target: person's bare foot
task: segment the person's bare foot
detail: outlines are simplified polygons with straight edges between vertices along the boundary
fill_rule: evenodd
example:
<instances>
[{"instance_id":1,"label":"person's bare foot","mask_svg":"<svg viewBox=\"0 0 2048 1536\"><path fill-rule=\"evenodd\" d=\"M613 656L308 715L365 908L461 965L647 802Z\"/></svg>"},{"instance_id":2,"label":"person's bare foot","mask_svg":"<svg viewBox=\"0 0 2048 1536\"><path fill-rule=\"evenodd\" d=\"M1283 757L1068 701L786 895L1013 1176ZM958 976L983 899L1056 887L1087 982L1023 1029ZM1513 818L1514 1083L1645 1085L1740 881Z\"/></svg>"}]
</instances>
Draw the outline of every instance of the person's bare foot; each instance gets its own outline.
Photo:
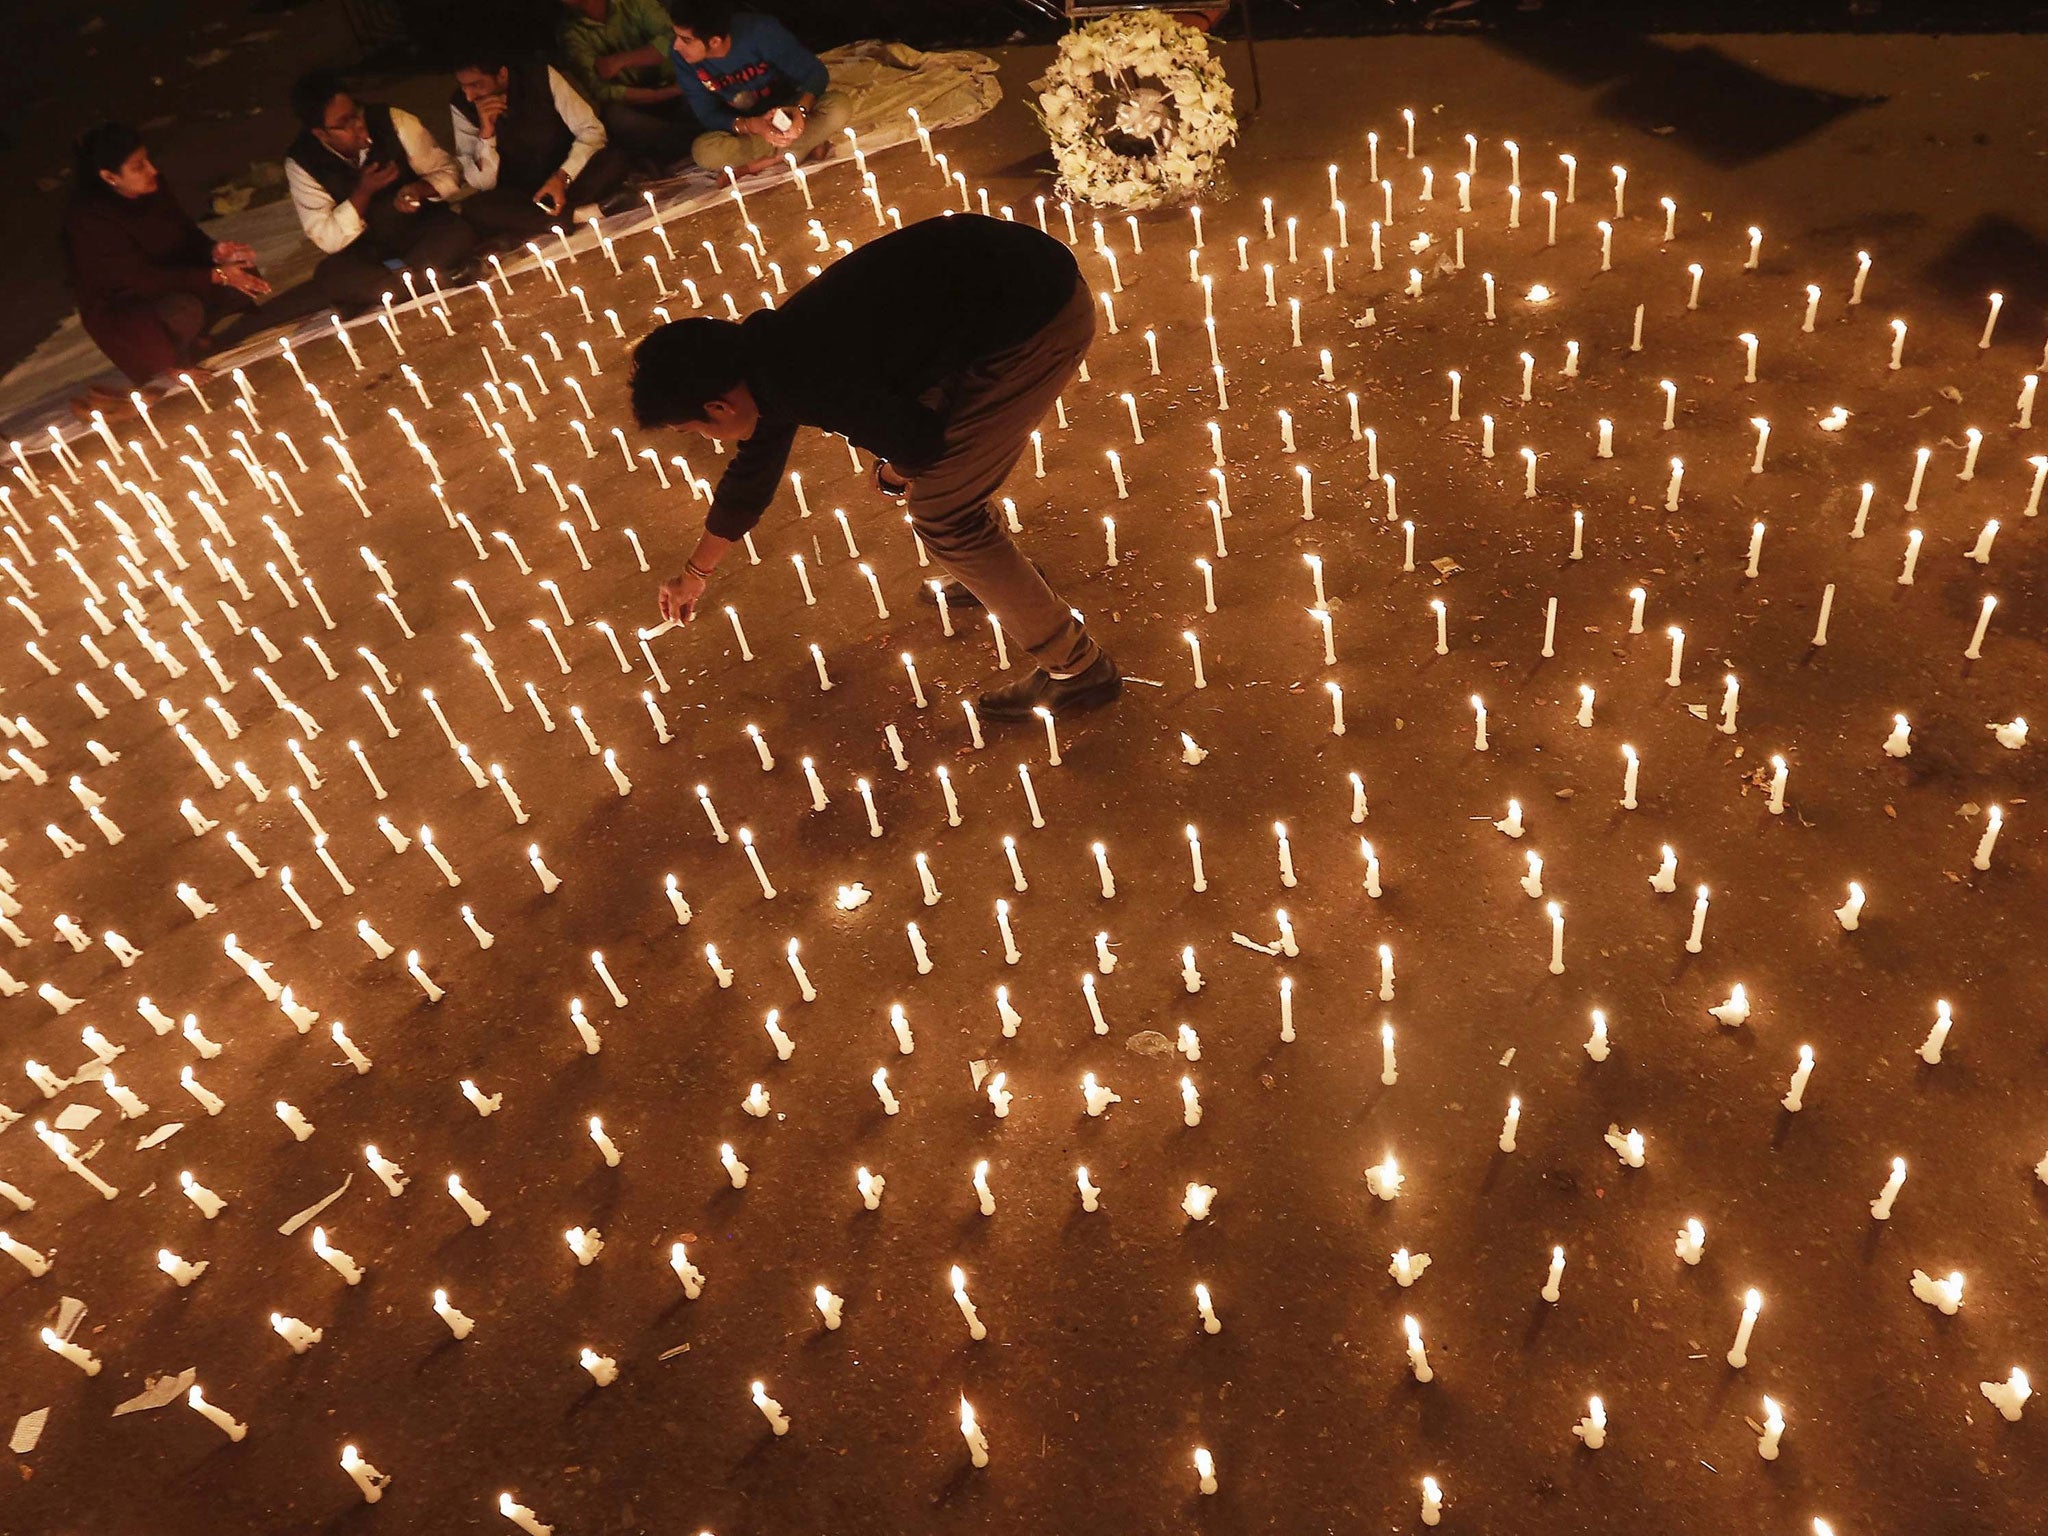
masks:
<instances>
[{"instance_id":1,"label":"person's bare foot","mask_svg":"<svg viewBox=\"0 0 2048 1536\"><path fill-rule=\"evenodd\" d=\"M758 174L780 163L778 157L771 156L750 162L739 167L737 174L744 176L750 176Z\"/></svg>"},{"instance_id":2,"label":"person's bare foot","mask_svg":"<svg viewBox=\"0 0 2048 1536\"><path fill-rule=\"evenodd\" d=\"M96 384L88 387L84 393L73 398L69 403L73 415L82 422L88 422L96 411L111 420L132 412L132 405L126 396L105 386Z\"/></svg>"},{"instance_id":3,"label":"person's bare foot","mask_svg":"<svg viewBox=\"0 0 2048 1536\"><path fill-rule=\"evenodd\" d=\"M829 140L817 146L805 156L806 163L818 163L831 159L834 145Z\"/></svg>"}]
</instances>

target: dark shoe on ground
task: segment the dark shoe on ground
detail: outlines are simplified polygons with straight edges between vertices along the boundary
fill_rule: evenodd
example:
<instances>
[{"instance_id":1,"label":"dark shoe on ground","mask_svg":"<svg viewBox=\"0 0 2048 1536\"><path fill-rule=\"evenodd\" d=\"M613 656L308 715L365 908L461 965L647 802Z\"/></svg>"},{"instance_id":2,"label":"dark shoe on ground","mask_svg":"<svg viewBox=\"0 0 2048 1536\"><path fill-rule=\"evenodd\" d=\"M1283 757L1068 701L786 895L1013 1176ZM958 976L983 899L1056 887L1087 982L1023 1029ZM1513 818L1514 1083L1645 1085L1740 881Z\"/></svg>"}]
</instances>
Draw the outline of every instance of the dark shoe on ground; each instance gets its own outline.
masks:
<instances>
[{"instance_id":1,"label":"dark shoe on ground","mask_svg":"<svg viewBox=\"0 0 2048 1536\"><path fill-rule=\"evenodd\" d=\"M1043 669L1035 669L1021 680L980 696L976 706L982 718L1000 721L1030 719L1036 709L1043 706L1057 716L1101 707L1118 699L1123 678L1113 659L1105 651L1084 671L1070 678L1056 679Z\"/></svg>"}]
</instances>

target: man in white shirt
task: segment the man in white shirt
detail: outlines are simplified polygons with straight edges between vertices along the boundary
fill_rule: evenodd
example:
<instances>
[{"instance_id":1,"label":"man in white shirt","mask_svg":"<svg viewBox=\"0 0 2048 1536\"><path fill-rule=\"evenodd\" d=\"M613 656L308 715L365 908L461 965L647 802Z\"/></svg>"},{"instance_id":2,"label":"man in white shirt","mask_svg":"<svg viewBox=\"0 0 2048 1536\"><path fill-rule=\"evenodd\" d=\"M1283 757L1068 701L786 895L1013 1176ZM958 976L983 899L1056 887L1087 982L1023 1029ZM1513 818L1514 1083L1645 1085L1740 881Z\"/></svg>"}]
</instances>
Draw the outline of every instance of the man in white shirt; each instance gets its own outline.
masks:
<instances>
[{"instance_id":1,"label":"man in white shirt","mask_svg":"<svg viewBox=\"0 0 2048 1536\"><path fill-rule=\"evenodd\" d=\"M377 304L384 293L402 288L401 272L433 269L440 280L458 280L476 241L475 232L446 202L460 187L456 165L415 116L383 104L359 104L331 73L305 75L293 88L292 105L304 126L285 156L287 180L298 216L308 238L326 254L313 278L338 306L355 312Z\"/></svg>"},{"instance_id":2,"label":"man in white shirt","mask_svg":"<svg viewBox=\"0 0 2048 1536\"><path fill-rule=\"evenodd\" d=\"M531 240L555 225L582 221L623 185L628 171L627 157L607 144L606 130L586 101L556 69L537 63L512 63L490 47L479 44L458 61L450 105L457 159L464 179L476 192L464 205L464 215L481 234Z\"/></svg>"}]
</instances>

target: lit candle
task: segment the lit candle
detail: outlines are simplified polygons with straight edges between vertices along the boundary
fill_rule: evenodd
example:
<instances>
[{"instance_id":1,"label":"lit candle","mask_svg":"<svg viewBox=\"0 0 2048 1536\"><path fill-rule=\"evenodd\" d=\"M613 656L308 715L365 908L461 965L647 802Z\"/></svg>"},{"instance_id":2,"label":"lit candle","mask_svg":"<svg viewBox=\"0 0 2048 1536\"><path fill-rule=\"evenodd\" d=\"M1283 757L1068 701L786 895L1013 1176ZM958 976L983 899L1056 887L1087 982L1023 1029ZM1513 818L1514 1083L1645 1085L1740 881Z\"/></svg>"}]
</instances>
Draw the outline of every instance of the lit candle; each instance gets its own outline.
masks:
<instances>
[{"instance_id":1,"label":"lit candle","mask_svg":"<svg viewBox=\"0 0 2048 1536\"><path fill-rule=\"evenodd\" d=\"M1695 1218L1689 1218L1677 1238L1675 1247L1676 1255L1689 1266L1696 1266L1702 1257L1705 1235L1703 1225Z\"/></svg>"},{"instance_id":2,"label":"lit candle","mask_svg":"<svg viewBox=\"0 0 2048 1536\"><path fill-rule=\"evenodd\" d=\"M1980 1391L1998 1410L2003 1418L2010 1422L2017 1422L2021 1417L2024 1404L2032 1396L2028 1374L2015 1365L2005 1383L1987 1381L1980 1383Z\"/></svg>"},{"instance_id":3,"label":"lit candle","mask_svg":"<svg viewBox=\"0 0 2048 1536\"><path fill-rule=\"evenodd\" d=\"M961 1431L969 1452L971 1465L977 1468L987 1467L989 1461L987 1436L980 1429L973 1409L963 1395L960 1400L960 1419Z\"/></svg>"},{"instance_id":4,"label":"lit candle","mask_svg":"<svg viewBox=\"0 0 2048 1536\"><path fill-rule=\"evenodd\" d=\"M960 1266L951 1266L950 1278L953 1297L967 1325L970 1338L976 1342L987 1338L987 1327L980 1321L977 1311L966 1290L964 1272Z\"/></svg>"},{"instance_id":5,"label":"lit candle","mask_svg":"<svg viewBox=\"0 0 2048 1536\"><path fill-rule=\"evenodd\" d=\"M1212 1495L1217 1491L1218 1485L1213 1457L1207 1449L1199 1447L1193 1453L1194 1464L1198 1477L1198 1491L1204 1495Z\"/></svg>"},{"instance_id":6,"label":"lit candle","mask_svg":"<svg viewBox=\"0 0 2048 1536\"><path fill-rule=\"evenodd\" d=\"M1701 885L1696 888L1696 899L1693 909L1690 932L1684 946L1687 952L1696 954L1702 952L1704 930L1710 897L1709 887Z\"/></svg>"},{"instance_id":7,"label":"lit candle","mask_svg":"<svg viewBox=\"0 0 2048 1536\"><path fill-rule=\"evenodd\" d=\"M1981 658L1981 647L1987 632L1989 623L1998 601L1995 596L1988 595L1983 598L1979 616L1971 640L1964 653L1966 659L1976 660Z\"/></svg>"},{"instance_id":8,"label":"lit candle","mask_svg":"<svg viewBox=\"0 0 2048 1536\"><path fill-rule=\"evenodd\" d=\"M1780 1104L1788 1113L1798 1113L1803 1106L1803 1095L1812 1073L1815 1059L1812 1047L1803 1044L1799 1049L1798 1064L1791 1079L1787 1093Z\"/></svg>"},{"instance_id":9,"label":"lit candle","mask_svg":"<svg viewBox=\"0 0 2048 1536\"><path fill-rule=\"evenodd\" d=\"M1606 1434L1607 1418L1602 1400L1596 1396L1589 1399L1589 1414L1573 1427L1573 1434L1580 1439L1588 1450L1598 1450L1604 1446Z\"/></svg>"},{"instance_id":10,"label":"lit candle","mask_svg":"<svg viewBox=\"0 0 2048 1536\"><path fill-rule=\"evenodd\" d=\"M350 1286L358 1285L363 1277L363 1271L348 1254L328 1244L323 1228L315 1226L311 1239L313 1251L337 1273Z\"/></svg>"},{"instance_id":11,"label":"lit candle","mask_svg":"<svg viewBox=\"0 0 2048 1536\"><path fill-rule=\"evenodd\" d=\"M1754 1327L1762 1306L1761 1293L1753 1288L1746 1290L1743 1310L1734 1341L1726 1357L1730 1368L1743 1369L1747 1364L1747 1353Z\"/></svg>"},{"instance_id":12,"label":"lit candle","mask_svg":"<svg viewBox=\"0 0 2048 1536\"><path fill-rule=\"evenodd\" d=\"M516 1502L510 1493L501 1492L499 1499L499 1512L528 1536L552 1536L553 1527L542 1523L535 1517L532 1509Z\"/></svg>"},{"instance_id":13,"label":"lit candle","mask_svg":"<svg viewBox=\"0 0 2048 1536\"><path fill-rule=\"evenodd\" d=\"M40 1339L47 1348L76 1366L89 1376L99 1375L103 1363L84 1347L72 1343L56 1334L52 1328L45 1327L40 1330Z\"/></svg>"},{"instance_id":14,"label":"lit candle","mask_svg":"<svg viewBox=\"0 0 2048 1536\"><path fill-rule=\"evenodd\" d=\"M207 1401L201 1388L194 1384L187 1392L186 1399L188 1405L227 1435L230 1440L238 1442L246 1438L248 1426L235 1420L230 1414Z\"/></svg>"}]
</instances>

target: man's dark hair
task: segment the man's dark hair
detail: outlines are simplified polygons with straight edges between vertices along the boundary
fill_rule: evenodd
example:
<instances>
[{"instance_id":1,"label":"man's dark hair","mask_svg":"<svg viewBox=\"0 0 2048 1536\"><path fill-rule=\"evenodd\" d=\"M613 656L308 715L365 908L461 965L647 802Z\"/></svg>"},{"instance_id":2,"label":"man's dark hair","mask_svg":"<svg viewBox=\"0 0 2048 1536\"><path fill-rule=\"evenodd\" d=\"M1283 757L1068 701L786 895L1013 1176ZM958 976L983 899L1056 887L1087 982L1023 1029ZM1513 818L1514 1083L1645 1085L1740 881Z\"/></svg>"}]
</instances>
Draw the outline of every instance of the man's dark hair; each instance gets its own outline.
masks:
<instances>
[{"instance_id":1,"label":"man's dark hair","mask_svg":"<svg viewBox=\"0 0 2048 1536\"><path fill-rule=\"evenodd\" d=\"M81 133L73 145L77 183L81 191L105 191L106 185L100 178L100 171L118 173L129 157L145 145L137 129L123 123L108 122L97 125Z\"/></svg>"},{"instance_id":2,"label":"man's dark hair","mask_svg":"<svg viewBox=\"0 0 2048 1536\"><path fill-rule=\"evenodd\" d=\"M699 41L707 42L716 37L731 37L734 6L726 0L674 0L668 7L673 26L690 31Z\"/></svg>"},{"instance_id":3,"label":"man's dark hair","mask_svg":"<svg viewBox=\"0 0 2048 1536\"><path fill-rule=\"evenodd\" d=\"M729 320L701 317L672 322L651 332L634 348L630 393L635 420L642 429L704 420L706 403L721 397L743 380L741 328Z\"/></svg>"},{"instance_id":4,"label":"man's dark hair","mask_svg":"<svg viewBox=\"0 0 2048 1536\"><path fill-rule=\"evenodd\" d=\"M305 128L324 127L327 108L335 97L348 93L338 74L328 70L316 70L300 76L291 87L289 102L292 111Z\"/></svg>"}]
</instances>

